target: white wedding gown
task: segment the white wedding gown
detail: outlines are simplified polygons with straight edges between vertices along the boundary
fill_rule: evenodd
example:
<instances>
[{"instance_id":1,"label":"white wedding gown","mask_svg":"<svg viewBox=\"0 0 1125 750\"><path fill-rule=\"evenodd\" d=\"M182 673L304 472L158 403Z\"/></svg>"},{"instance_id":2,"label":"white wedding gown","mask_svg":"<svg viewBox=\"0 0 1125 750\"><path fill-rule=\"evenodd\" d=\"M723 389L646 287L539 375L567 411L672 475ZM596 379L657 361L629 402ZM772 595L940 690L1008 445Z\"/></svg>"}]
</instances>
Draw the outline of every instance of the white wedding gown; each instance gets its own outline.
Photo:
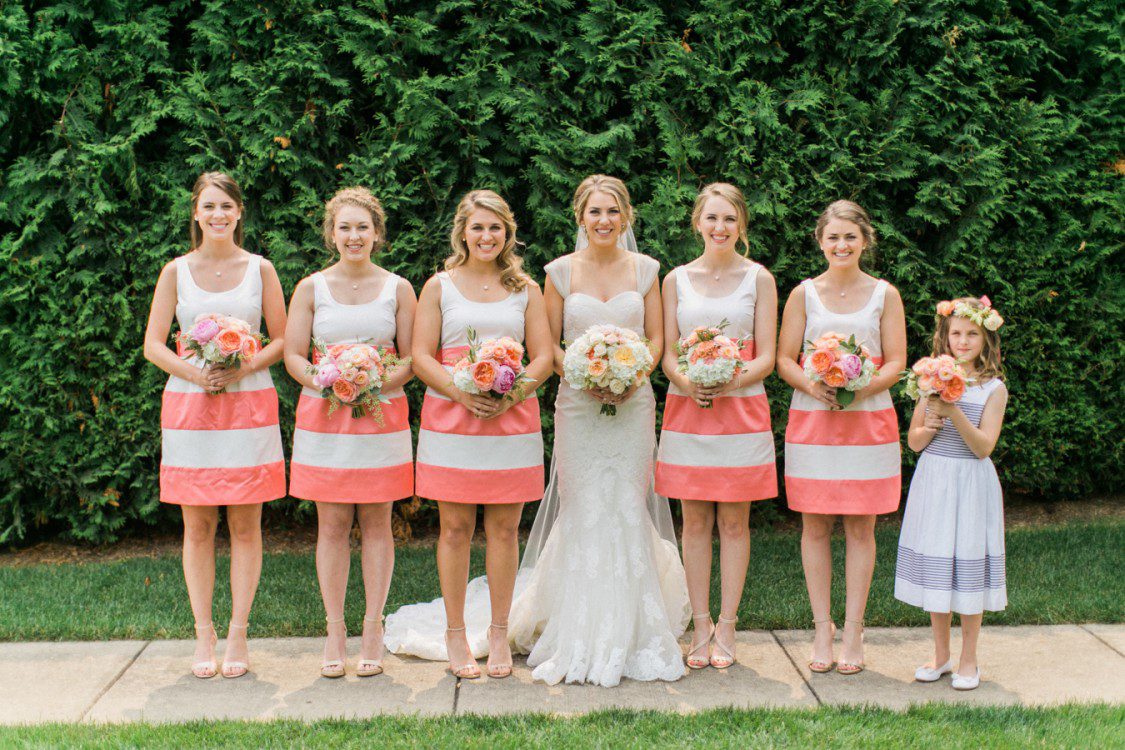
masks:
<instances>
[{"instance_id":1,"label":"white wedding gown","mask_svg":"<svg viewBox=\"0 0 1125 750\"><path fill-rule=\"evenodd\" d=\"M624 677L639 680L677 680L686 672L678 639L691 618L685 576L668 520L662 537L653 521L652 473L655 442L655 399L647 382L611 417L599 415L600 403L562 382L556 400L553 486L558 492L557 510L549 496L542 506L517 580L508 633L515 651L527 653L534 678L552 684L562 681L614 686ZM564 298L564 340L572 341L593 324L613 324L643 333L644 301L640 292L626 291L607 301L569 292L569 256L547 266L553 282ZM392 652L445 660L443 602L439 600L403 607L386 620L386 644ZM483 577L469 582L465 616L470 647L477 658L488 655L487 629L490 619L487 583ZM646 291L656 278L656 260L637 254L638 288Z\"/></svg>"}]
</instances>

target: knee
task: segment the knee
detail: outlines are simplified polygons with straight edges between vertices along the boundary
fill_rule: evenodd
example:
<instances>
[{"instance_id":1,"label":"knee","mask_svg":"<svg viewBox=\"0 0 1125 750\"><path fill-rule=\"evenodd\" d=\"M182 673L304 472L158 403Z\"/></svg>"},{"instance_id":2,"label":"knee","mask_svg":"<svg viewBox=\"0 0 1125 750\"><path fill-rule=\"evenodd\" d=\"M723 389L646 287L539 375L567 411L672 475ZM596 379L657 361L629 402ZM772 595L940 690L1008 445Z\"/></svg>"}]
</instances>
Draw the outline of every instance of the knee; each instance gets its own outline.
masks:
<instances>
[{"instance_id":1,"label":"knee","mask_svg":"<svg viewBox=\"0 0 1125 750\"><path fill-rule=\"evenodd\" d=\"M252 519L244 519L232 520L228 518L228 527L230 538L232 544L249 544L260 543L261 537L261 526L259 516Z\"/></svg>"},{"instance_id":2,"label":"knee","mask_svg":"<svg viewBox=\"0 0 1125 750\"><path fill-rule=\"evenodd\" d=\"M850 543L874 543L874 536L875 518L872 516L857 516L844 519L844 529L846 540Z\"/></svg>"},{"instance_id":3,"label":"knee","mask_svg":"<svg viewBox=\"0 0 1125 750\"><path fill-rule=\"evenodd\" d=\"M503 546L514 545L518 544L518 518L515 522L493 523L486 524L485 529L487 543L491 545L501 545Z\"/></svg>"},{"instance_id":4,"label":"knee","mask_svg":"<svg viewBox=\"0 0 1125 750\"><path fill-rule=\"evenodd\" d=\"M684 513L682 527L684 536L695 537L710 537L714 527L714 515L703 513Z\"/></svg>"},{"instance_id":5,"label":"knee","mask_svg":"<svg viewBox=\"0 0 1125 750\"><path fill-rule=\"evenodd\" d=\"M475 529L475 523L470 523L462 521L451 521L443 520L441 524L439 535L441 541L447 545L459 547L469 545L473 537Z\"/></svg>"},{"instance_id":6,"label":"knee","mask_svg":"<svg viewBox=\"0 0 1125 750\"><path fill-rule=\"evenodd\" d=\"M212 517L184 519L184 531L185 541L193 544L208 543L212 542L215 536L218 524L218 520L217 515Z\"/></svg>"},{"instance_id":7,"label":"knee","mask_svg":"<svg viewBox=\"0 0 1125 750\"><path fill-rule=\"evenodd\" d=\"M835 519L834 517L811 517L807 516L803 519L802 526L802 535L805 540L816 542L822 542L830 539L833 531Z\"/></svg>"},{"instance_id":8,"label":"knee","mask_svg":"<svg viewBox=\"0 0 1125 750\"><path fill-rule=\"evenodd\" d=\"M346 542L351 532L352 526L352 520L349 516L347 519L341 518L325 518L321 517L318 522L318 534L320 538L330 542L339 543Z\"/></svg>"},{"instance_id":9,"label":"knee","mask_svg":"<svg viewBox=\"0 0 1125 750\"><path fill-rule=\"evenodd\" d=\"M724 518L720 516L718 520L718 531L721 539L725 541L741 541L749 538L749 528L748 519L744 518Z\"/></svg>"}]
</instances>

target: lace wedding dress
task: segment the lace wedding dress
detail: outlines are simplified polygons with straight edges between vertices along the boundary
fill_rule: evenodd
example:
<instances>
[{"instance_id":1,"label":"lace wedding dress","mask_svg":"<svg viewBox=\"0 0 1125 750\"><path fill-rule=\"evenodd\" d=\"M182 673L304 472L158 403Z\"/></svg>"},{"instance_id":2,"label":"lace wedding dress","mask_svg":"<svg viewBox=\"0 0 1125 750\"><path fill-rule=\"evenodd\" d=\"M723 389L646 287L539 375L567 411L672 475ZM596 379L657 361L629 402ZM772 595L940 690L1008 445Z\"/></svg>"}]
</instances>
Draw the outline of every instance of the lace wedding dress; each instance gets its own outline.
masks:
<instances>
[{"instance_id":1,"label":"lace wedding dress","mask_svg":"<svg viewBox=\"0 0 1125 750\"><path fill-rule=\"evenodd\" d=\"M556 399L554 456L551 486L539 512L518 578L508 632L514 649L527 654L534 678L548 683L585 682L611 687L625 677L638 680L677 680L686 672L678 639L691 618L685 576L672 533L666 502L654 503L652 476L655 441L655 399L647 382L610 417L599 415L600 403L562 382ZM569 293L569 255L548 265L547 271L564 300L564 340L572 341L593 324L613 324L643 333L644 305L642 291L626 291L605 302L581 293ZM441 600L404 607L387 619L387 646L392 651L437 659L446 657L443 639L444 617ZM488 593L485 579L471 580L466 598L466 623L473 656L487 655ZM639 290L648 290L657 277L657 261L635 254Z\"/></svg>"}]
</instances>

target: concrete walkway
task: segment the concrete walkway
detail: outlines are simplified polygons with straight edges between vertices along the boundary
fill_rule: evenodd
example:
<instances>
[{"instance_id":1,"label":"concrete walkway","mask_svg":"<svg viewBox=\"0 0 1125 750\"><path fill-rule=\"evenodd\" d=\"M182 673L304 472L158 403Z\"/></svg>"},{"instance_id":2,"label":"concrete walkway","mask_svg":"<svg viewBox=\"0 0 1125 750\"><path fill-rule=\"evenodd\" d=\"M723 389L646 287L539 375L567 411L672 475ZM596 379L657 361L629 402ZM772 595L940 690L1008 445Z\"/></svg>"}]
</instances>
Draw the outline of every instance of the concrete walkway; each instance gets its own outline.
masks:
<instances>
[{"instance_id":1,"label":"concrete walkway","mask_svg":"<svg viewBox=\"0 0 1125 750\"><path fill-rule=\"evenodd\" d=\"M180 722L194 719L361 718L390 713L429 715L547 712L574 714L612 707L690 712L719 707L801 707L813 709L821 705L870 704L897 709L924 702L960 702L973 705L1051 705L1066 702L1125 702L1125 625L1086 625L985 627L981 645L984 681L975 692L952 691L948 677L933 685L913 682L914 668L930 657L929 629L905 628L868 628L866 635L867 671L852 677L812 674L806 669L812 631L746 631L738 633L738 664L724 672L712 669L691 672L677 683L624 681L618 688L534 683L522 660L509 680L456 680L438 663L388 655L384 676L325 680L318 675L321 638L252 639L252 673L238 680L198 680L186 672L194 649L191 641L133 641L0 644L0 723L79 722ZM357 638L349 640L350 671L359 647Z\"/></svg>"}]
</instances>

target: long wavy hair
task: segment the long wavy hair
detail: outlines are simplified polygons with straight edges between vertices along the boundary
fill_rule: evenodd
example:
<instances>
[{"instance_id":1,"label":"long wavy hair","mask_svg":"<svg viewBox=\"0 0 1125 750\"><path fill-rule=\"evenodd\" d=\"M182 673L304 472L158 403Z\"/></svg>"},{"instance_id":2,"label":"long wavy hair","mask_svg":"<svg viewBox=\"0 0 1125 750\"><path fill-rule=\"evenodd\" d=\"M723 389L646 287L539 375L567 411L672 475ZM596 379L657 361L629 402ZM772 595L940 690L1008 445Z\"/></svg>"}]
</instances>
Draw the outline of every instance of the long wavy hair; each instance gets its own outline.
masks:
<instances>
[{"instance_id":1,"label":"long wavy hair","mask_svg":"<svg viewBox=\"0 0 1125 750\"><path fill-rule=\"evenodd\" d=\"M505 229L504 245L495 262L499 268L501 284L512 292L520 291L533 281L523 269L523 260L516 252L517 246L523 246L516 238L517 226L513 212L507 202L493 190L472 190L463 197L457 208L450 235L452 254L444 260L444 270L450 271L465 264L469 257L469 251L464 239L465 228L469 217L474 210L487 210L499 218Z\"/></svg>"},{"instance_id":2,"label":"long wavy hair","mask_svg":"<svg viewBox=\"0 0 1125 750\"><path fill-rule=\"evenodd\" d=\"M242 192L236 181L224 172L203 172L197 179L193 187L191 197L191 204L192 214L189 233L190 239L190 246L192 250L198 248L202 241L202 231L194 216L202 191L209 186L217 187L233 200L242 214L244 210ZM234 242L238 247L243 247L243 222L241 216L236 225L233 235Z\"/></svg>"},{"instance_id":3,"label":"long wavy hair","mask_svg":"<svg viewBox=\"0 0 1125 750\"><path fill-rule=\"evenodd\" d=\"M345 206L353 206L366 210L371 217L375 235L372 252L378 252L385 244L386 232L386 221L385 212L380 202L366 187L349 187L339 190L325 205L322 229L326 247L333 255L338 251L334 239L334 227L337 213Z\"/></svg>"},{"instance_id":4,"label":"long wavy hair","mask_svg":"<svg viewBox=\"0 0 1125 750\"><path fill-rule=\"evenodd\" d=\"M979 382L984 383L996 378L1004 381L1005 377L1003 371L999 331L991 331L981 326L977 326L983 332L984 342L981 353L973 364ZM932 342L932 356L947 354L955 357L948 344L949 329L954 315L946 316L935 314L935 330ZM963 297L952 300L953 304L962 303L974 309L985 309L979 298Z\"/></svg>"},{"instance_id":5,"label":"long wavy hair","mask_svg":"<svg viewBox=\"0 0 1125 750\"><path fill-rule=\"evenodd\" d=\"M713 196L720 198L734 206L737 223L738 236L744 247L743 256L749 256L748 227L748 211L744 196L740 189L732 184L717 182L705 186L696 196L691 218L692 230L699 235L698 224L703 212L707 199Z\"/></svg>"}]
</instances>

